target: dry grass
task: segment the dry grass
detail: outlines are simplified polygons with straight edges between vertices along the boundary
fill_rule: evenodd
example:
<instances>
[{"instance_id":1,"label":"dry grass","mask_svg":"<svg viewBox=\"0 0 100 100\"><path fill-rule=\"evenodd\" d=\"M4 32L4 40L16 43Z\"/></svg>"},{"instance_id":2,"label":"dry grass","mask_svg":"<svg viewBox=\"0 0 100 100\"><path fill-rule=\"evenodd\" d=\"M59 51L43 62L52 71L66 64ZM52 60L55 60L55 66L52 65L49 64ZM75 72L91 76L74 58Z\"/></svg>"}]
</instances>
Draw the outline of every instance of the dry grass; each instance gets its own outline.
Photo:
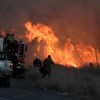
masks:
<instances>
[{"instance_id":1,"label":"dry grass","mask_svg":"<svg viewBox=\"0 0 100 100\"><path fill-rule=\"evenodd\" d=\"M71 94L81 96L85 96L91 98L90 100L100 100L100 95L99 97L100 93L100 68L94 69L96 68L90 68L84 67L80 69L70 68L63 67L60 65L54 65L56 66L52 66L52 74L51 78L47 77L45 79L41 79L41 75L38 70L39 69L34 69L34 68L26 74L26 78L27 80L31 80L42 86L44 86L49 89L52 90L62 93Z\"/></svg>"}]
</instances>

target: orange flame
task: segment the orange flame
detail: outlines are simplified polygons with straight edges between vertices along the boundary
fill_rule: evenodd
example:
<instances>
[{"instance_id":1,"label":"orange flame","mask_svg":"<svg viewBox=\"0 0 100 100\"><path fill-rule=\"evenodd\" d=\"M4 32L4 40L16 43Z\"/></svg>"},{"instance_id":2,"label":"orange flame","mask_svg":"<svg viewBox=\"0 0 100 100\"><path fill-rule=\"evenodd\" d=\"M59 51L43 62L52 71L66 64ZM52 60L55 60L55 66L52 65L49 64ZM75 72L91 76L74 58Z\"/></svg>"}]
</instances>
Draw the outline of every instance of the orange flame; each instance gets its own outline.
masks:
<instances>
[{"instance_id":1,"label":"orange flame","mask_svg":"<svg viewBox=\"0 0 100 100\"><path fill-rule=\"evenodd\" d=\"M43 59L49 54L50 54L55 62L61 64L66 65L70 65L76 67L78 67L83 64L91 62L96 63L96 56L95 49L91 46L90 45L78 44L74 45L76 44L71 43L71 39L68 39L64 47L64 49L61 49L59 45L60 40L58 39L52 29L52 28L49 27L45 25L41 24L32 25L30 21L26 23L25 26L27 30L26 35L27 40L28 38L28 42L30 42L35 39L37 39L38 44L39 42L39 47L38 45L37 50L39 54L43 54ZM100 55L98 53L97 58L98 56L98 62L100 62L99 57L100 59ZM42 51L41 49L42 47Z\"/></svg>"}]
</instances>

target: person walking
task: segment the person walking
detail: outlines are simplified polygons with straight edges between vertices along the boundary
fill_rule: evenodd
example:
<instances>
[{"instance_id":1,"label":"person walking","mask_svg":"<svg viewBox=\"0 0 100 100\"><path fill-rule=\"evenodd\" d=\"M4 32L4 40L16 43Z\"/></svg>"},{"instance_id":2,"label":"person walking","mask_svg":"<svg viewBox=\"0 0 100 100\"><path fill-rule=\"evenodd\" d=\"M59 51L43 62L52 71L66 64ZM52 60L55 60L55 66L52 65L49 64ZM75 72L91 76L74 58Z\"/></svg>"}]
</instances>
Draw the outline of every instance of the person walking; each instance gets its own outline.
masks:
<instances>
[{"instance_id":1,"label":"person walking","mask_svg":"<svg viewBox=\"0 0 100 100\"><path fill-rule=\"evenodd\" d=\"M13 63L13 68L12 77L15 78L17 74L17 70L18 58L15 53L12 53L11 57L12 65Z\"/></svg>"},{"instance_id":2,"label":"person walking","mask_svg":"<svg viewBox=\"0 0 100 100\"><path fill-rule=\"evenodd\" d=\"M33 66L36 67L41 67L42 65L42 63L39 57L40 56L36 56L36 57L33 62Z\"/></svg>"},{"instance_id":3,"label":"person walking","mask_svg":"<svg viewBox=\"0 0 100 100\"><path fill-rule=\"evenodd\" d=\"M43 63L44 69L43 74L43 78L47 76L48 74L48 77L51 77L51 67L53 63L54 65L54 62L51 57L51 55L47 55L49 56L45 59L44 59Z\"/></svg>"},{"instance_id":4,"label":"person walking","mask_svg":"<svg viewBox=\"0 0 100 100\"><path fill-rule=\"evenodd\" d=\"M32 70L33 68L32 73L34 73L34 74L38 79L40 75L39 76L40 72L39 70L42 66L42 62L40 58L38 57L40 56L36 56L36 57L33 61L33 66Z\"/></svg>"}]
</instances>

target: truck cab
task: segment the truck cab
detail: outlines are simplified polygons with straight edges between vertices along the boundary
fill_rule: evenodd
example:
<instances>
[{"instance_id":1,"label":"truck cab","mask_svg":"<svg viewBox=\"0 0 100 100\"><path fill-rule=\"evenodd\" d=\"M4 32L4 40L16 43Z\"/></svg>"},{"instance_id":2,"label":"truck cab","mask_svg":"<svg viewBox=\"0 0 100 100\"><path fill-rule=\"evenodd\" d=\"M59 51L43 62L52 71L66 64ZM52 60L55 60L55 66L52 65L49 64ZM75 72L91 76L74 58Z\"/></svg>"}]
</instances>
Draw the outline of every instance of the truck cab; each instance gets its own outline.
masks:
<instances>
[{"instance_id":1,"label":"truck cab","mask_svg":"<svg viewBox=\"0 0 100 100\"><path fill-rule=\"evenodd\" d=\"M17 75L24 74L25 70L24 71L25 67L25 62L24 61L25 57L25 53L26 49L25 51L25 45L24 41L21 41L14 38L14 34L7 33L6 36L4 36L0 35L0 54L1 58L0 58L2 61L0 62L12 62L13 66L12 67L12 76L15 77L16 77Z\"/></svg>"}]
</instances>

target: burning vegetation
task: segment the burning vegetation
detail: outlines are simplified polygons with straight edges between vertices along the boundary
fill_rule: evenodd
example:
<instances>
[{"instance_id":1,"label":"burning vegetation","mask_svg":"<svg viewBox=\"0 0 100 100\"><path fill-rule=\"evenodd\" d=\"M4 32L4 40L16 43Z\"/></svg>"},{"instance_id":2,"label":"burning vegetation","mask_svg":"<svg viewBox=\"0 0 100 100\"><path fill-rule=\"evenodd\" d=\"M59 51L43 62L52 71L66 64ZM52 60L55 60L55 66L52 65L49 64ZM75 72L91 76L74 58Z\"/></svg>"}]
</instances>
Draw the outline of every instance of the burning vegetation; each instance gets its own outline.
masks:
<instances>
[{"instance_id":1,"label":"burning vegetation","mask_svg":"<svg viewBox=\"0 0 100 100\"><path fill-rule=\"evenodd\" d=\"M87 64L91 62L95 64L98 64L100 61L100 55L97 51L96 48L91 45L88 44L78 43L77 44L73 43L71 39L66 37L66 41L63 47L63 49L60 45L61 40L60 42L60 40L55 34L52 28L43 24L39 23L40 24L31 25L33 24L29 21L25 23L25 26L27 30L25 37L26 37L28 42L32 42L34 39L38 44L36 51L35 52L33 47L33 55L39 54L42 59L44 59L49 54L51 55L53 59L56 63L70 66L79 67L85 64Z\"/></svg>"}]
</instances>

